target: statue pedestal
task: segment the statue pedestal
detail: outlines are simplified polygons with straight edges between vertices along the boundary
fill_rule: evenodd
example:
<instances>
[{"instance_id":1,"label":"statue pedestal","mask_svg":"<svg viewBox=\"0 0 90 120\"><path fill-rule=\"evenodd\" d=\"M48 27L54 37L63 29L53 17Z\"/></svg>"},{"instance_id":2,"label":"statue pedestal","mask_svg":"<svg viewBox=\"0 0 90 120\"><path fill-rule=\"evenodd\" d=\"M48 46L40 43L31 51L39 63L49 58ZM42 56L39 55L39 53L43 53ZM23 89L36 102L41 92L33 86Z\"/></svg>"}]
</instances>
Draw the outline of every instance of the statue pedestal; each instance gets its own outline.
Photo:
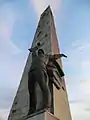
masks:
<instances>
[{"instance_id":1,"label":"statue pedestal","mask_svg":"<svg viewBox=\"0 0 90 120\"><path fill-rule=\"evenodd\" d=\"M22 120L60 120L57 118L52 114L47 111L43 110L40 111L35 113L21 119Z\"/></svg>"}]
</instances>

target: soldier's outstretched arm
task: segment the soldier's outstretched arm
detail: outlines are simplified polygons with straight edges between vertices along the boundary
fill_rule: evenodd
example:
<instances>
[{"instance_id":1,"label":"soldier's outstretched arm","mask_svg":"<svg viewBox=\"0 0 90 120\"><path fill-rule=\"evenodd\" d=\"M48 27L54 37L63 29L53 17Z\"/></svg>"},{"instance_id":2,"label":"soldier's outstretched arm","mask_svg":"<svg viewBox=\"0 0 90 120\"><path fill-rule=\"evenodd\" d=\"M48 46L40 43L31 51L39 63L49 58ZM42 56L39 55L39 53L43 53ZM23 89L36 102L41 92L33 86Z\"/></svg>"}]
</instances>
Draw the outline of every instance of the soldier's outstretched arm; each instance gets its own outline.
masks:
<instances>
[{"instance_id":1,"label":"soldier's outstretched arm","mask_svg":"<svg viewBox=\"0 0 90 120\"><path fill-rule=\"evenodd\" d=\"M63 54L53 54L55 55L50 55L50 59L55 60L56 60L62 57L66 57L67 59L67 56Z\"/></svg>"},{"instance_id":2,"label":"soldier's outstretched arm","mask_svg":"<svg viewBox=\"0 0 90 120\"><path fill-rule=\"evenodd\" d=\"M66 57L67 59L67 56L63 54L54 54L54 59L56 59L56 60L62 57Z\"/></svg>"},{"instance_id":3,"label":"soldier's outstretched arm","mask_svg":"<svg viewBox=\"0 0 90 120\"><path fill-rule=\"evenodd\" d=\"M67 58L68 57L64 54L60 54L61 57L63 57Z\"/></svg>"}]
</instances>

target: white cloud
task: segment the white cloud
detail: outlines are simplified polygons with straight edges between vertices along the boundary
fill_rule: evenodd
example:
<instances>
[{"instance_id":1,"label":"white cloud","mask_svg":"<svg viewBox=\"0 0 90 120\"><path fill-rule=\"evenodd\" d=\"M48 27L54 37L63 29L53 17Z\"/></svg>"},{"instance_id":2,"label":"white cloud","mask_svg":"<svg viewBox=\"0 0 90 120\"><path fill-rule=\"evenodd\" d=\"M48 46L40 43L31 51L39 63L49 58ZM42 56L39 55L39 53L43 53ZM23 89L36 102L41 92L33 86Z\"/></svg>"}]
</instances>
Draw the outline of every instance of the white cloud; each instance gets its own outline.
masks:
<instances>
[{"instance_id":1,"label":"white cloud","mask_svg":"<svg viewBox=\"0 0 90 120\"><path fill-rule=\"evenodd\" d=\"M77 92L77 86L75 90L75 91L77 95L77 99L76 97L77 100L74 99L75 102L71 102L70 105L72 116L74 120L79 120L80 119L85 120L89 120L90 118L90 113L89 115L90 111L90 85L89 87L90 83L90 79L89 81L90 76L88 76L88 78L78 81L78 88L79 88Z\"/></svg>"},{"instance_id":2,"label":"white cloud","mask_svg":"<svg viewBox=\"0 0 90 120\"><path fill-rule=\"evenodd\" d=\"M66 62L65 60L65 65L70 65L72 67L78 68L84 70L81 68L84 68L86 66L90 67L88 65L90 64L89 60L90 62L90 55L89 57L90 50L90 46L89 39L85 39L87 40L82 40L82 43L81 40L76 40L78 41L73 42L71 46L68 47L70 48L67 48L65 52L67 55L68 56Z\"/></svg>"},{"instance_id":3,"label":"white cloud","mask_svg":"<svg viewBox=\"0 0 90 120\"><path fill-rule=\"evenodd\" d=\"M90 103L87 104L86 102L80 102L82 101L70 104L71 109L72 117L73 120L81 120L79 119L84 120L89 120L90 119L90 115L88 111L85 109L89 108L87 107L90 106Z\"/></svg>"},{"instance_id":4,"label":"white cloud","mask_svg":"<svg viewBox=\"0 0 90 120\"><path fill-rule=\"evenodd\" d=\"M87 37L83 39L82 38L82 43L81 40L76 40L76 41L72 43L72 47L78 47L76 48L80 51L84 50L82 51L87 50L90 48L90 43L89 42L90 38L89 40L90 37L87 38ZM85 39L85 40L84 41L84 39Z\"/></svg>"},{"instance_id":5,"label":"white cloud","mask_svg":"<svg viewBox=\"0 0 90 120\"><path fill-rule=\"evenodd\" d=\"M60 6L61 2L61 0L32 0L32 4L33 4L35 11L38 17L40 17L40 14L45 10L48 5L50 5L52 9L54 12L58 10ZM31 1L31 0L30 0L30 1Z\"/></svg>"}]
</instances>

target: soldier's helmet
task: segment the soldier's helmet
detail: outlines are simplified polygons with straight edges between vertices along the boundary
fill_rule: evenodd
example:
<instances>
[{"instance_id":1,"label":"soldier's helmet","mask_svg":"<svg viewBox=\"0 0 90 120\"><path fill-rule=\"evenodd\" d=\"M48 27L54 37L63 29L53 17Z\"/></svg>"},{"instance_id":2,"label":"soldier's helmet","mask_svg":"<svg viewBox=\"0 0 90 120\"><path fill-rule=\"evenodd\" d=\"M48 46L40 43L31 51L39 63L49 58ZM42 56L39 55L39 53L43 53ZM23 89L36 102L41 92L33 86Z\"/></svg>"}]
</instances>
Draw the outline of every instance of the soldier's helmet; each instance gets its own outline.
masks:
<instances>
[{"instance_id":1,"label":"soldier's helmet","mask_svg":"<svg viewBox=\"0 0 90 120\"><path fill-rule=\"evenodd\" d=\"M39 41L37 44L37 46L40 46L41 45Z\"/></svg>"}]
</instances>

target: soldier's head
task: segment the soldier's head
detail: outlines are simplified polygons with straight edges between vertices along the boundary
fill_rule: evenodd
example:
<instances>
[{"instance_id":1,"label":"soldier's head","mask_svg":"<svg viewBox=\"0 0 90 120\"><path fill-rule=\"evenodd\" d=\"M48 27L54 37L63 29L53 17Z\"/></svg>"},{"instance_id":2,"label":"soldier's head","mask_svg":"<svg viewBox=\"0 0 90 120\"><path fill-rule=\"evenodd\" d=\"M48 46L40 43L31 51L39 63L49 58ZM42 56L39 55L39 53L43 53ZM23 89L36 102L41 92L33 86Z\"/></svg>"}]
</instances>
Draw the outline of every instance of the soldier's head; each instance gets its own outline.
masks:
<instances>
[{"instance_id":1,"label":"soldier's head","mask_svg":"<svg viewBox=\"0 0 90 120\"><path fill-rule=\"evenodd\" d=\"M37 44L37 46L40 46L41 45L39 41Z\"/></svg>"},{"instance_id":2,"label":"soldier's head","mask_svg":"<svg viewBox=\"0 0 90 120\"><path fill-rule=\"evenodd\" d=\"M44 54L44 50L43 49L39 49L38 51L38 55Z\"/></svg>"}]
</instances>

